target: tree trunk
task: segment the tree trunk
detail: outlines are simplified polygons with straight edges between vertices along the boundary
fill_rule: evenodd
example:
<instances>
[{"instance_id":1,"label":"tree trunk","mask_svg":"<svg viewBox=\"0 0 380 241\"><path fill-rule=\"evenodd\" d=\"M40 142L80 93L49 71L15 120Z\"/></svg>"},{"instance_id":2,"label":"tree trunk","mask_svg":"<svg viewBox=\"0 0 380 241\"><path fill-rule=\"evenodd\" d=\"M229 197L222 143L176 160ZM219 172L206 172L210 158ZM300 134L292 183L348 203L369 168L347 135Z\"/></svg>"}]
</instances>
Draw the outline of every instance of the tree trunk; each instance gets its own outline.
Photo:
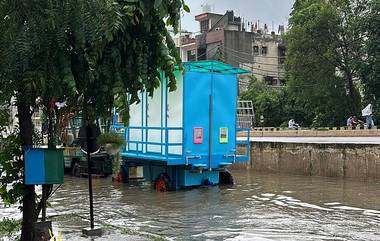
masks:
<instances>
[{"instance_id":1,"label":"tree trunk","mask_svg":"<svg viewBox=\"0 0 380 241\"><path fill-rule=\"evenodd\" d=\"M355 101L354 90L353 77L350 71L348 69L346 75L348 87L349 101L350 101L349 106L349 111L352 113L350 114L355 113Z\"/></svg>"},{"instance_id":2,"label":"tree trunk","mask_svg":"<svg viewBox=\"0 0 380 241\"><path fill-rule=\"evenodd\" d=\"M22 200L23 204L23 215L21 235L21 241L29 241L33 240L34 228L34 224L36 220L35 213L35 185L24 185L24 195ZM29 105L21 100L19 100L17 105L18 109L18 115L20 131L21 142L23 147L31 147L33 144L32 139L32 135L33 129L31 117L32 116Z\"/></svg>"},{"instance_id":3,"label":"tree trunk","mask_svg":"<svg viewBox=\"0 0 380 241\"><path fill-rule=\"evenodd\" d=\"M42 195L38 209L36 213L37 220L41 209L42 211L41 221L44 222L46 221L46 215L47 201L52 192L53 186L54 185L47 184L43 184L42 187ZM49 148L56 149L55 138L54 118L54 113L52 110L48 115L48 124L49 122L48 131L48 148Z\"/></svg>"}]
</instances>

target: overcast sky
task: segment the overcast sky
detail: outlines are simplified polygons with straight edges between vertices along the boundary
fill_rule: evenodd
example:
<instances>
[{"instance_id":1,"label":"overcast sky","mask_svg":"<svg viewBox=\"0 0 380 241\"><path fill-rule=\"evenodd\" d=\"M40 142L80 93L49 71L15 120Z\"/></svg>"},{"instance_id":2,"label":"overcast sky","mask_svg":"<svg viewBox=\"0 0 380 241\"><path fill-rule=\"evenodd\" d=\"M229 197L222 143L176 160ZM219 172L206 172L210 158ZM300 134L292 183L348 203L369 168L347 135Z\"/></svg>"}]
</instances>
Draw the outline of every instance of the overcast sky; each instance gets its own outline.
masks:
<instances>
[{"instance_id":1,"label":"overcast sky","mask_svg":"<svg viewBox=\"0 0 380 241\"><path fill-rule=\"evenodd\" d=\"M280 24L287 24L288 18L295 0L185 0L186 4L190 7L191 13L185 13L182 22L182 29L194 32L199 31L199 25L194 19L195 16L203 12L201 5L206 3L210 5L213 12L223 14L228 10L234 10L236 16L241 16L245 21L254 22L260 21L261 28L265 22L269 26L269 30L272 30L272 24L274 24L274 30L277 31Z\"/></svg>"}]
</instances>

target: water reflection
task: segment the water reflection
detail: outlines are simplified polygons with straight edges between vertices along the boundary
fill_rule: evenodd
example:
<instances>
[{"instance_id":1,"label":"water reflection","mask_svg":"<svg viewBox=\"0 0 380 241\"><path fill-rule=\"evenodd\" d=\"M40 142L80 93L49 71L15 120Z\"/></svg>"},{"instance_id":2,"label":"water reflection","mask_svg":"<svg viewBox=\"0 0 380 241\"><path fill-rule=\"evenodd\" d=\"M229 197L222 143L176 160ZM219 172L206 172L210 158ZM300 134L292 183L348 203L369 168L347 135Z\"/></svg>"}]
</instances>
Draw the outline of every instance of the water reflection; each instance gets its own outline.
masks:
<instances>
[{"instance_id":1,"label":"water reflection","mask_svg":"<svg viewBox=\"0 0 380 241\"><path fill-rule=\"evenodd\" d=\"M166 193L158 193L152 190L149 185L113 185L109 179L94 179L95 220L101 223L159 235L176 240L304 240L380 240L380 183L368 183L346 180L326 178L297 176L271 175L243 171L234 173L237 185L218 187L203 187L190 190ZM65 183L55 194L51 201L53 208L49 209L49 215L66 215L66 219L57 218L56 226L66 238L75 237L88 223L87 179L66 177ZM1 209L0 217L9 215L18 211L13 208Z\"/></svg>"}]
</instances>

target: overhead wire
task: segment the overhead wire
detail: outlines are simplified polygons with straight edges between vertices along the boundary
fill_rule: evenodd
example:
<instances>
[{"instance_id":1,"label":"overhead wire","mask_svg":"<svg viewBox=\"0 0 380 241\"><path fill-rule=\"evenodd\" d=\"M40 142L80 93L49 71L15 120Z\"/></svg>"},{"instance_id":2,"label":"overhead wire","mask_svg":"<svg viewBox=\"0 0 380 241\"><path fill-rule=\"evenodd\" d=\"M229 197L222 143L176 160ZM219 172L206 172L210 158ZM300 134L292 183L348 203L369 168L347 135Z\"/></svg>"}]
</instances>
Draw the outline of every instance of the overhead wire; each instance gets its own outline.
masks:
<instances>
[{"instance_id":1,"label":"overhead wire","mask_svg":"<svg viewBox=\"0 0 380 241\"><path fill-rule=\"evenodd\" d=\"M245 58L237 54L233 53L232 52L232 51L227 48L223 46L221 47L227 52L235 57L248 62L249 63L259 64L263 65L274 66L279 66L277 67L281 66L279 64L275 64L261 63L254 60L254 58L251 59ZM282 71L283 72L285 73L286 72Z\"/></svg>"},{"instance_id":2,"label":"overhead wire","mask_svg":"<svg viewBox=\"0 0 380 241\"><path fill-rule=\"evenodd\" d=\"M240 51L229 48L224 46L224 48L229 49L231 51L241 54L249 55L251 56L263 58L276 59L278 59L278 57L271 56L255 55L254 54L243 51Z\"/></svg>"},{"instance_id":3,"label":"overhead wire","mask_svg":"<svg viewBox=\"0 0 380 241\"><path fill-rule=\"evenodd\" d=\"M269 73L276 74L279 76L281 75L285 75L285 72L283 71L279 71L264 69L256 67L252 66L254 65L248 65L250 64L246 62L244 63L240 61L238 61L241 66L244 66L253 70L260 71L265 73ZM239 58L239 56L234 56L235 58ZM242 58L241 58L239 59L244 59ZM247 61L246 59L245 61Z\"/></svg>"},{"instance_id":4,"label":"overhead wire","mask_svg":"<svg viewBox=\"0 0 380 241\"><path fill-rule=\"evenodd\" d=\"M254 67L255 66L250 66L246 64L242 63L239 61L241 65L242 65L246 67L251 69L254 74L262 76L269 76L264 74L254 72L253 70L256 70L261 71L267 73L274 73L279 75L281 74L285 74L285 72L279 72L271 70L262 69ZM221 47L224 48L223 45L217 45L210 49L209 49L204 53L200 55L197 55L197 59L206 55L212 51ZM246 59L232 53L231 55L232 55L237 58L238 58L242 59L240 60L251 61L251 60ZM217 52L210 58L214 58L218 53ZM276 75L275 77L277 77Z\"/></svg>"},{"instance_id":5,"label":"overhead wire","mask_svg":"<svg viewBox=\"0 0 380 241\"><path fill-rule=\"evenodd\" d=\"M270 86L268 87L279 88L285 88L289 87L294 88L316 87L320 86L320 84L304 84L306 85L301 85L283 86ZM253 69L260 70L268 72L275 72L276 74L279 72L266 70L255 68L245 63L239 63L243 66L252 70L252 74L255 75L263 76L264 77L269 75L262 74L254 71L253 70ZM223 48L223 45L218 45L208 50L204 53L198 56L197 57L197 58L202 57L214 50L221 47ZM345 84L341 84L339 85L335 84L334 86L335 88L340 87L346 87L346 85ZM210 58L214 58L218 53L217 52ZM241 57L241 59L246 60L248 59L246 59ZM285 72L281 72L279 73L285 74ZM246 84L247 86L250 84Z\"/></svg>"}]
</instances>

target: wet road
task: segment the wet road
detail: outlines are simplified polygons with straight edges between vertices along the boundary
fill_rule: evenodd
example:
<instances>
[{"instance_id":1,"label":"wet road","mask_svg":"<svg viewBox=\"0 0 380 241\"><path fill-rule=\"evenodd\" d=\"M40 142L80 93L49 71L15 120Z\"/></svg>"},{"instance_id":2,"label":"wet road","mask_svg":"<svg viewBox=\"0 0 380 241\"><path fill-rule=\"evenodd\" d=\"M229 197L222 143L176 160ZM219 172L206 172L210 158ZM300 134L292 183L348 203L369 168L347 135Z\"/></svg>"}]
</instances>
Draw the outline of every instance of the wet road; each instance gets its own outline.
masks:
<instances>
[{"instance_id":1,"label":"wet road","mask_svg":"<svg viewBox=\"0 0 380 241\"><path fill-rule=\"evenodd\" d=\"M127 185L123 184L116 186L111 183L110 179L94 179L95 207L95 220L105 225L156 235L172 240L276 240L280 241L293 240L307 241L312 240L362 240L371 241L380 240L380 183L362 182L330 178L262 174L246 171L233 173L237 184L233 186L213 187L203 187L190 190L166 193L156 193L149 186ZM83 227L88 225L87 179L66 177L64 185L54 194L48 214L56 217L55 228L61 231L65 240L77 240ZM17 213L15 208L1 208L0 218Z\"/></svg>"}]
</instances>

